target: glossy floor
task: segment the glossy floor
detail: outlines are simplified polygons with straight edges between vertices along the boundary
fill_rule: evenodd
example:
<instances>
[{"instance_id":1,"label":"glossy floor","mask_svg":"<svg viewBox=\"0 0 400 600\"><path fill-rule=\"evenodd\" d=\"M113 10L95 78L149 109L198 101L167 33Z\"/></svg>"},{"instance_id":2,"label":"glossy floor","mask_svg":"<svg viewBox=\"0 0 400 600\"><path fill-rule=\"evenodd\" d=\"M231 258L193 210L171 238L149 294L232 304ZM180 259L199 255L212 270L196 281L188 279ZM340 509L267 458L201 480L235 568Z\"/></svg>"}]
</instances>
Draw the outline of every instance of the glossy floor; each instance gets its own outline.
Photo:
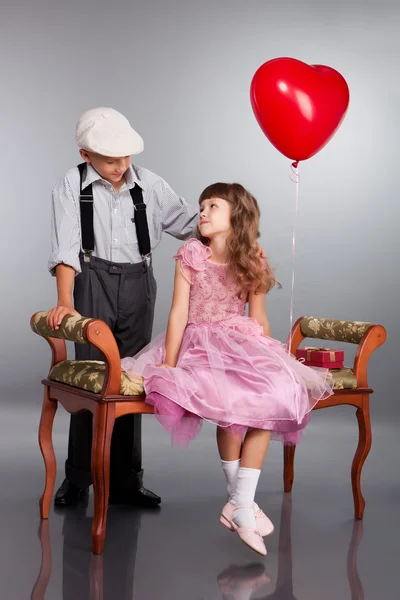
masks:
<instances>
[{"instance_id":1,"label":"glossy floor","mask_svg":"<svg viewBox=\"0 0 400 600\"><path fill-rule=\"evenodd\" d=\"M396 424L375 423L373 449L364 468L363 491L367 504L364 521L354 521L350 481L350 465L356 444L357 424L351 408L314 413L312 422L297 452L295 486L292 494L282 494L282 453L279 444L272 444L260 482L257 500L276 525L275 533L266 540L268 556L263 558L254 553L217 522L224 497L224 483L216 452L213 427L206 425L189 450L171 449L168 438L151 416L144 420L145 485L163 497L162 509L155 511L139 511L131 508L110 507L104 556L92 556L90 549L90 528L93 511L92 494L87 506L51 513L49 520L40 524L37 502L43 486L43 466L36 439L38 410L5 406L0 423L1 507L0 565L1 597L8 600L42 599L57 600L248 600L272 598L282 600L393 600L399 597L400 522L399 445ZM68 417L60 408L54 431L54 442L59 463L57 485L62 481Z\"/></svg>"}]
</instances>

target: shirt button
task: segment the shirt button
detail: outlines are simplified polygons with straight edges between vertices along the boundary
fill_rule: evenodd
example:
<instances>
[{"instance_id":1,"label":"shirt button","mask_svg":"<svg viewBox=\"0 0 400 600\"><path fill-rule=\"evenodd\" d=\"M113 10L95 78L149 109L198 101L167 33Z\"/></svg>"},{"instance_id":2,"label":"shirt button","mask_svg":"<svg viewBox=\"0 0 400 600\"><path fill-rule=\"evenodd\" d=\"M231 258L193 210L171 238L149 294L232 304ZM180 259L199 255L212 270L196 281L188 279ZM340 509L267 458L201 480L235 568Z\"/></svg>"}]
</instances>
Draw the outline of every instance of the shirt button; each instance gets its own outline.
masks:
<instances>
[{"instance_id":1,"label":"shirt button","mask_svg":"<svg viewBox=\"0 0 400 600\"><path fill-rule=\"evenodd\" d=\"M113 241L113 243L117 244L118 243L118 239L114 238Z\"/></svg>"},{"instance_id":2,"label":"shirt button","mask_svg":"<svg viewBox=\"0 0 400 600\"><path fill-rule=\"evenodd\" d=\"M117 208L114 208L113 211L114 214L118 213L117 212Z\"/></svg>"}]
</instances>

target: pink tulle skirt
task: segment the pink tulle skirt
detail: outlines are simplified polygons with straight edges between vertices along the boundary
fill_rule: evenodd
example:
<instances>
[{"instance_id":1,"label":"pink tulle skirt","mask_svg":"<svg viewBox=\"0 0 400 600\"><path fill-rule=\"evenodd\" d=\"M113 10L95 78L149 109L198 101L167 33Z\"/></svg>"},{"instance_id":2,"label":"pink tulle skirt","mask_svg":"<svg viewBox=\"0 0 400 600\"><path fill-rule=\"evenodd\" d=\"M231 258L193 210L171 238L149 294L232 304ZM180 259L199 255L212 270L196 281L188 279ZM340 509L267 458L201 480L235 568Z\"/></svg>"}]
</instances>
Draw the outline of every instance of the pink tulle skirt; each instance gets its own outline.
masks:
<instances>
[{"instance_id":1,"label":"pink tulle skirt","mask_svg":"<svg viewBox=\"0 0 400 600\"><path fill-rule=\"evenodd\" d=\"M209 324L188 324L185 330L176 368L156 367L165 361L165 334L160 335L134 357L122 359L122 369L131 375L143 376L147 402L153 406L155 414L161 423L171 434L173 445L186 446L198 433L204 419L228 430L234 435L243 436L247 428L271 430L273 439L278 439L287 444L298 444L301 432L310 419L310 412L319 400L329 397L332 393L332 384L328 370L307 367L290 355L282 342L264 336L262 327L253 319L246 317L235 317L227 320Z\"/></svg>"}]
</instances>

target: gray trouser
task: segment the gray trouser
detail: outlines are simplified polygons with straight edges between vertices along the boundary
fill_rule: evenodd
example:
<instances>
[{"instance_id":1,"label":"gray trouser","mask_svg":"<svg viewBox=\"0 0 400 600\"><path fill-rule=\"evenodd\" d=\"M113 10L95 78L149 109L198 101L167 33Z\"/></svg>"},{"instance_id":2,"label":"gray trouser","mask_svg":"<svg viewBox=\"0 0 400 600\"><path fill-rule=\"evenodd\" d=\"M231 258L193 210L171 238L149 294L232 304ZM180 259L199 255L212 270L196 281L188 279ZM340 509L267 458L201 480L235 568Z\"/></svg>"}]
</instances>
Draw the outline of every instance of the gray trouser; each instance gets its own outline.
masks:
<instances>
[{"instance_id":1,"label":"gray trouser","mask_svg":"<svg viewBox=\"0 0 400 600\"><path fill-rule=\"evenodd\" d=\"M151 267L144 264L114 263L101 259L92 257L90 264L81 261L82 272L75 278L74 297L75 308L82 316L103 319L113 331L122 358L134 355L151 340L156 294L156 284ZM116 419L111 446L110 471L110 491L120 491L139 488L142 484L141 415L127 415ZM91 473L92 416L89 411L71 416L66 473L68 480L82 488L92 484ZM93 346L85 344L75 344L76 360L104 360L102 354Z\"/></svg>"}]
</instances>

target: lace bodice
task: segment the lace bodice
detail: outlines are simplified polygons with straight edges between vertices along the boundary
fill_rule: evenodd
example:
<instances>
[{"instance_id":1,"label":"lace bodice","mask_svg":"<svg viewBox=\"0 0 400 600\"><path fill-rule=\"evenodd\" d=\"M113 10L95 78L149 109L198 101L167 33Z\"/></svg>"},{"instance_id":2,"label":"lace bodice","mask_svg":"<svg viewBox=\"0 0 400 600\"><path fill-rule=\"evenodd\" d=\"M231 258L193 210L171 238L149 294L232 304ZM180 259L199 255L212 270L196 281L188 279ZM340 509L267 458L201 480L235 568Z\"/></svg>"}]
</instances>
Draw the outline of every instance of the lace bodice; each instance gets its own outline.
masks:
<instances>
[{"instance_id":1,"label":"lace bodice","mask_svg":"<svg viewBox=\"0 0 400 600\"><path fill-rule=\"evenodd\" d=\"M188 324L196 324L216 322L245 314L246 297L238 298L238 285L227 276L227 265L210 262L211 249L204 245L198 239L188 239L175 257L180 261L182 273L191 285Z\"/></svg>"}]
</instances>

